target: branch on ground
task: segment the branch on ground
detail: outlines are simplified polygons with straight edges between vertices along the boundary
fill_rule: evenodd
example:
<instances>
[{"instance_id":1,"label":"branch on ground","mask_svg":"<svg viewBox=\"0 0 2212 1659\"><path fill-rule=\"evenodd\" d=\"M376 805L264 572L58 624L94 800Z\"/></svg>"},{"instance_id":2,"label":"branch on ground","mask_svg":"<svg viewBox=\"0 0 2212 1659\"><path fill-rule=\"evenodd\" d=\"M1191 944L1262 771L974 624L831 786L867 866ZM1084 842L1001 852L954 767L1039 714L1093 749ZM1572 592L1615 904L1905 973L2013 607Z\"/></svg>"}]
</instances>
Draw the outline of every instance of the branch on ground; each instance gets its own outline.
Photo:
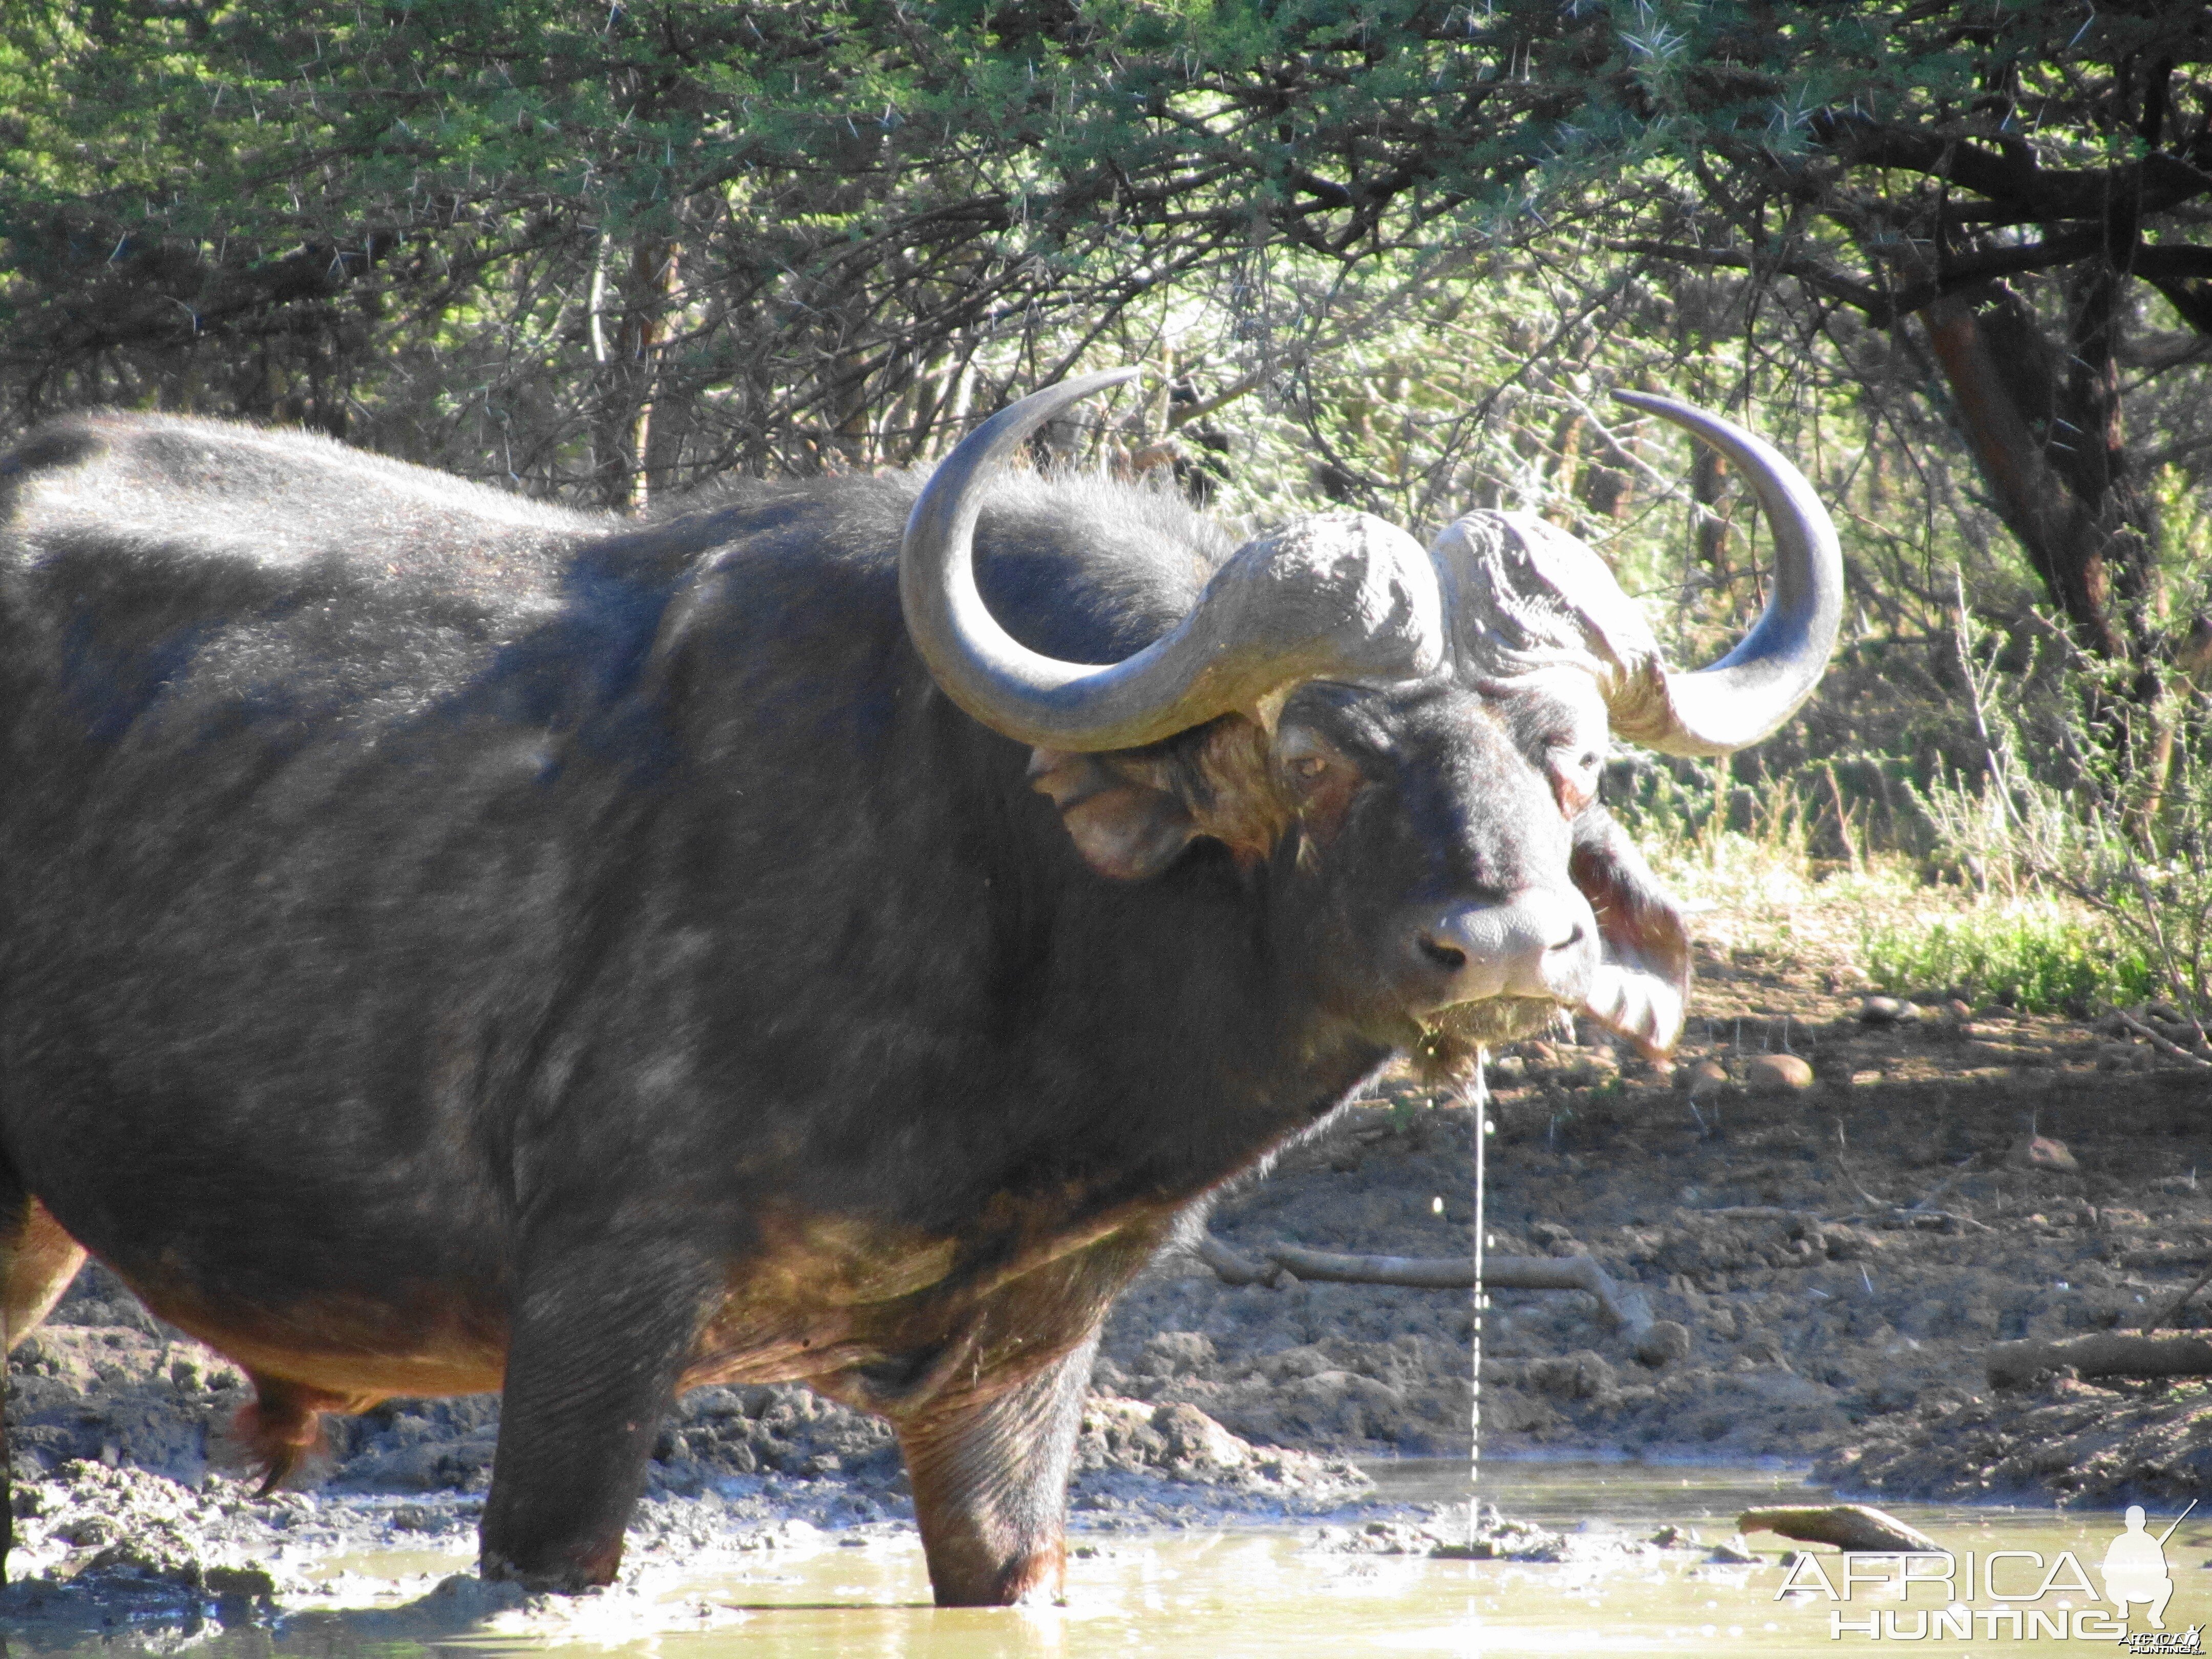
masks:
<instances>
[{"instance_id":1,"label":"branch on ground","mask_svg":"<svg viewBox=\"0 0 2212 1659\"><path fill-rule=\"evenodd\" d=\"M2115 1009L2113 1013L2118 1021L2143 1037L2161 1052L2200 1068L2212 1069L2212 1061L2177 1044L2142 1020L2123 1010Z\"/></svg>"},{"instance_id":2,"label":"branch on ground","mask_svg":"<svg viewBox=\"0 0 2212 1659\"><path fill-rule=\"evenodd\" d=\"M1234 1285L1260 1285L1276 1289L1287 1280L1385 1285L1431 1289L1471 1290L1474 1285L1474 1263L1468 1258L1418 1258L1337 1254L1281 1244L1267 1247L1262 1261L1254 1261L1206 1232L1197 1245L1196 1255L1224 1282ZM1618 1285L1594 1258L1492 1256L1484 1261L1483 1284L1487 1290L1580 1290L1593 1295L1605 1317L1633 1336L1650 1328L1654 1318L1640 1290Z\"/></svg>"},{"instance_id":3,"label":"branch on ground","mask_svg":"<svg viewBox=\"0 0 2212 1659\"><path fill-rule=\"evenodd\" d=\"M2069 1368L2079 1376L2118 1376L2136 1378L2212 1376L2212 1340L2195 1335L2162 1337L2114 1333L2101 1333L2057 1342L2023 1341L1995 1345L1987 1355L1987 1374L1993 1388L2024 1387L2044 1374Z\"/></svg>"},{"instance_id":4,"label":"branch on ground","mask_svg":"<svg viewBox=\"0 0 2212 1659\"><path fill-rule=\"evenodd\" d=\"M1829 1544L1847 1553L1943 1553L1941 1544L1882 1510L1861 1504L1838 1504L1818 1508L1757 1508L1743 1513L1738 1523L1741 1534L1765 1529L1796 1541Z\"/></svg>"},{"instance_id":5,"label":"branch on ground","mask_svg":"<svg viewBox=\"0 0 2212 1659\"><path fill-rule=\"evenodd\" d=\"M2209 1284L2212 1284L2212 1267L2209 1267L2174 1301L2166 1306L2163 1311L2153 1314L2140 1328L2141 1334L2147 1336L2154 1334L2160 1327L2176 1323L2184 1308L2191 1298Z\"/></svg>"}]
</instances>

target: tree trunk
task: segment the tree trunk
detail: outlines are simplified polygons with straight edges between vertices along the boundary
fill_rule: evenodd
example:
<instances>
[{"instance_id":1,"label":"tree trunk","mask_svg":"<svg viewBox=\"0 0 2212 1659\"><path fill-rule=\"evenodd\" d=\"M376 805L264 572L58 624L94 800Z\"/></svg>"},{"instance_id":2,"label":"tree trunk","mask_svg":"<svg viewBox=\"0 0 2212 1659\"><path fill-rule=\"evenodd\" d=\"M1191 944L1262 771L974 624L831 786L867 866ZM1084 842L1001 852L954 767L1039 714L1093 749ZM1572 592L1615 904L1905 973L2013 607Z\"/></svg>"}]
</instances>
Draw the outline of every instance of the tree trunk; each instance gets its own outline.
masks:
<instances>
[{"instance_id":1,"label":"tree trunk","mask_svg":"<svg viewBox=\"0 0 2212 1659\"><path fill-rule=\"evenodd\" d=\"M1933 354L1944 372L1960 429L1991 492L1993 504L2087 653L2134 671L2123 690L2130 702L2147 705L2157 697L2155 526L2148 501L2130 477L2123 438L2116 354L2120 276L2101 260L2069 285L2070 340L2063 356L2050 349L2027 303L2008 288L1993 283L1975 298L1956 294L1936 301L1920 313Z\"/></svg>"},{"instance_id":2,"label":"tree trunk","mask_svg":"<svg viewBox=\"0 0 2212 1659\"><path fill-rule=\"evenodd\" d=\"M1992 1387L2001 1389L2025 1387L2043 1373L2069 1368L2081 1377L2116 1376L2134 1378L2212 1376L2212 1340L2199 1334L2162 1337L2112 1332L2053 1342L2030 1340L1992 1345L1986 1357L1987 1375Z\"/></svg>"},{"instance_id":3,"label":"tree trunk","mask_svg":"<svg viewBox=\"0 0 2212 1659\"><path fill-rule=\"evenodd\" d=\"M669 311L677 287L681 247L672 239L641 234L630 248L623 280L618 323L611 329L605 327L604 296L606 262L612 251L603 244L592 298L594 343L599 358L592 428L593 473L600 503L615 510L644 508L651 495L652 417L660 347L665 338Z\"/></svg>"}]
</instances>

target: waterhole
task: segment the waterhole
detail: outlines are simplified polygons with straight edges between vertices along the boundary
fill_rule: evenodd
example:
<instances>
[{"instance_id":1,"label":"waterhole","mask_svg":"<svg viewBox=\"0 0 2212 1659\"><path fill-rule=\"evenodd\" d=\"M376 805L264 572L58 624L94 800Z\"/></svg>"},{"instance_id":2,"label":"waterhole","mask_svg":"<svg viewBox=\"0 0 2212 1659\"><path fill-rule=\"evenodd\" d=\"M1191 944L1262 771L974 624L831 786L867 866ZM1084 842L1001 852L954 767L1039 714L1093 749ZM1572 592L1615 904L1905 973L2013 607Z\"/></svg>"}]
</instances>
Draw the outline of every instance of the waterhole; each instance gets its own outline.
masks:
<instances>
[{"instance_id":1,"label":"waterhole","mask_svg":"<svg viewBox=\"0 0 2212 1659\"><path fill-rule=\"evenodd\" d=\"M753 1560L659 1560L616 1593L500 1607L467 1575L466 1547L329 1558L324 1595L292 1599L275 1622L75 1631L10 1622L7 1645L15 1656L198 1653L210 1659L402 1659L474 1652L608 1653L671 1659L1102 1659L1109 1654L1245 1656L1677 1654L1832 1655L1868 1651L1990 1655L2124 1650L2097 1620L2106 1552L2124 1528L2118 1514L1893 1505L1893 1511L1976 1567L1972 1584L1897 1586L1863 1561L1851 1583L1840 1556L1820 1550L1820 1574L1786 1564L1784 1540L1756 1534L1751 1562L1728 1561L1738 1516L1750 1506L1825 1502L1830 1495L1772 1470L1583 1462L1492 1462L1483 1469L1485 1503L1549 1531L1552 1560L1471 1560L1373 1553L1360 1525L1076 1535L1066 1606L1032 1611L936 1610L913 1533L804 1535ZM2212 1524L2190 1516L2165 1542L2172 1593L2164 1622L2175 1635L2212 1620ZM1383 1499L1445 1506L1456 1525L1468 1469L1454 1459L1371 1465ZM1966 1619L1970 1640L1943 1639L1945 1612ZM2075 1614L2089 1613L2096 1635L2075 1636ZM2153 1633L2141 1604L2127 1628Z\"/></svg>"}]
</instances>

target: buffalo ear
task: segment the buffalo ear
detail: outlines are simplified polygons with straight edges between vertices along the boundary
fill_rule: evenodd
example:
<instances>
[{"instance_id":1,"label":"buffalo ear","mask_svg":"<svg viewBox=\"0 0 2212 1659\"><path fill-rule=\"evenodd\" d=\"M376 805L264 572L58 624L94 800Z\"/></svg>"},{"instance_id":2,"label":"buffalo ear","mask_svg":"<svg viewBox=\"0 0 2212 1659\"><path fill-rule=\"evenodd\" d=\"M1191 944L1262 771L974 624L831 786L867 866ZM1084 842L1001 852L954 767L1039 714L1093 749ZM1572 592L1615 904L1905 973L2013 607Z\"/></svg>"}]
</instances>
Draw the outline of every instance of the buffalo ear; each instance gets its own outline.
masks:
<instances>
[{"instance_id":1,"label":"buffalo ear","mask_svg":"<svg viewBox=\"0 0 2212 1659\"><path fill-rule=\"evenodd\" d=\"M1671 1051L1683 1028L1691 975L1690 937L1681 909L1618 824L1601 809L1591 808L1576 820L1570 865L1571 875L1595 914L1604 946L1602 960L1583 1010L1632 1042L1647 1056L1658 1059Z\"/></svg>"},{"instance_id":2,"label":"buffalo ear","mask_svg":"<svg viewBox=\"0 0 2212 1659\"><path fill-rule=\"evenodd\" d=\"M1115 769L1100 755L1061 751L1040 747L1034 750L1027 774L1033 787L1053 800L1078 851L1095 871L1111 878L1133 882L1156 875L1174 861L1199 831L1186 805L1176 794Z\"/></svg>"}]
</instances>

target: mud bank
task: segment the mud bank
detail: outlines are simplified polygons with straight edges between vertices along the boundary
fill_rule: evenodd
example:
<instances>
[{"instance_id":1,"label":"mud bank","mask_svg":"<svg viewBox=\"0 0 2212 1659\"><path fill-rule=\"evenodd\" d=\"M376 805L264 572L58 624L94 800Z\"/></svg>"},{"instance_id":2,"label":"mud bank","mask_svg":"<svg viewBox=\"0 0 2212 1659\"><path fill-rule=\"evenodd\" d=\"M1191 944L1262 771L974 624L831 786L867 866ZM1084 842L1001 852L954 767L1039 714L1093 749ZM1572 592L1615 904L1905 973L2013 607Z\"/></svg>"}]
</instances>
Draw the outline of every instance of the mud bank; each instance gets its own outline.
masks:
<instances>
[{"instance_id":1,"label":"mud bank","mask_svg":"<svg viewBox=\"0 0 2212 1659\"><path fill-rule=\"evenodd\" d=\"M2212 1071L2177 1063L2124 1029L1964 1007L1931 993L1888 1022L1869 1024L1849 972L1708 946L1691 1039L1668 1073L1570 1043L1523 1044L1494 1070L1489 1244L1497 1254L1590 1255L1687 1334L1686 1352L1648 1365L1583 1292L1494 1292L1483 1350L1485 1455L1610 1451L1653 1459L1813 1464L1816 1479L1890 1496L2115 1504L2201 1491L2212 1469L2212 1399L2202 1383L1991 1390L1984 1358L1990 1343L2133 1327L2172 1304L2212 1258ZM1099 1370L1103 1383L1145 1401L1190 1402L1254 1442L1387 1456L1461 1452L1467 1447L1472 1309L1465 1294L1330 1284L1232 1287L1190 1258L1164 1261L1114 1315ZM1398 1080L1219 1208L1214 1231L1247 1257L1277 1242L1358 1254L1455 1256L1471 1248L1472 1115ZM1785 1051L1807 1062L1809 1086L1759 1085ZM2184 1309L2179 1329L2212 1323L2211 1300Z\"/></svg>"}]
</instances>

